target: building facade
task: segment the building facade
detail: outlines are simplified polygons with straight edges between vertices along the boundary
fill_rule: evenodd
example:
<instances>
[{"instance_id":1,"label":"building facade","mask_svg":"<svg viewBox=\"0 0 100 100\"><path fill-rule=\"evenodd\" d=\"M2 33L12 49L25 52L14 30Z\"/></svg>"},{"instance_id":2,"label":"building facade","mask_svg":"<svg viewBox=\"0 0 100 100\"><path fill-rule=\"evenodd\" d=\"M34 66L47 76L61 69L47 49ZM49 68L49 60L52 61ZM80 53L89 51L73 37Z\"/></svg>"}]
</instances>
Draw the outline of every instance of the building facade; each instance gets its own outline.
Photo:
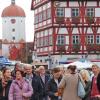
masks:
<instances>
[{"instance_id":1,"label":"building facade","mask_svg":"<svg viewBox=\"0 0 100 100\"><path fill-rule=\"evenodd\" d=\"M34 23L35 28L34 39L34 50L36 51L38 58L44 61L49 60L49 62L51 58L51 63L58 63L62 58L67 59L66 61L70 59L77 59L83 57L90 59L100 59L99 55L100 53L100 9L100 1L98 0L32 0L32 2L31 9L34 10L34 18L35 16Z\"/></svg>"}]
</instances>

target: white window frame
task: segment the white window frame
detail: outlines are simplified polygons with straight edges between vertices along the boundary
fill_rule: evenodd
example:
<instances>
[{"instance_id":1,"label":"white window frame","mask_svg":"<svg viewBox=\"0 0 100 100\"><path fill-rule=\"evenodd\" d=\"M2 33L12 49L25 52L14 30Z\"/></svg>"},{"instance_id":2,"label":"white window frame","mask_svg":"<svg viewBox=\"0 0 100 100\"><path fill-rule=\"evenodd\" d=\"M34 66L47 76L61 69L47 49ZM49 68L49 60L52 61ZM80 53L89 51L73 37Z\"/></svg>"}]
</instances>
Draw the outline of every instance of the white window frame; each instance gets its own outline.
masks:
<instances>
[{"instance_id":1,"label":"white window frame","mask_svg":"<svg viewBox=\"0 0 100 100\"><path fill-rule=\"evenodd\" d=\"M47 19L51 18L51 8L48 8L47 11Z\"/></svg>"},{"instance_id":2,"label":"white window frame","mask_svg":"<svg viewBox=\"0 0 100 100\"><path fill-rule=\"evenodd\" d=\"M87 8L86 11L86 16L90 17L94 17L94 8Z\"/></svg>"},{"instance_id":3,"label":"white window frame","mask_svg":"<svg viewBox=\"0 0 100 100\"><path fill-rule=\"evenodd\" d=\"M59 17L64 17L65 13L64 15L64 8L60 7L58 8L56 8L56 16Z\"/></svg>"},{"instance_id":4,"label":"white window frame","mask_svg":"<svg viewBox=\"0 0 100 100\"><path fill-rule=\"evenodd\" d=\"M79 15L79 8L72 8L72 17L78 17Z\"/></svg>"},{"instance_id":5,"label":"white window frame","mask_svg":"<svg viewBox=\"0 0 100 100\"><path fill-rule=\"evenodd\" d=\"M96 44L100 44L100 35L97 35L96 38Z\"/></svg>"},{"instance_id":6,"label":"white window frame","mask_svg":"<svg viewBox=\"0 0 100 100\"><path fill-rule=\"evenodd\" d=\"M87 35L87 44L94 44L94 36L92 35Z\"/></svg>"},{"instance_id":7,"label":"white window frame","mask_svg":"<svg viewBox=\"0 0 100 100\"><path fill-rule=\"evenodd\" d=\"M72 44L79 44L80 42L80 40L79 35L73 35L72 38Z\"/></svg>"},{"instance_id":8,"label":"white window frame","mask_svg":"<svg viewBox=\"0 0 100 100\"><path fill-rule=\"evenodd\" d=\"M57 38L57 45L65 45L65 36L63 35L58 35Z\"/></svg>"}]
</instances>

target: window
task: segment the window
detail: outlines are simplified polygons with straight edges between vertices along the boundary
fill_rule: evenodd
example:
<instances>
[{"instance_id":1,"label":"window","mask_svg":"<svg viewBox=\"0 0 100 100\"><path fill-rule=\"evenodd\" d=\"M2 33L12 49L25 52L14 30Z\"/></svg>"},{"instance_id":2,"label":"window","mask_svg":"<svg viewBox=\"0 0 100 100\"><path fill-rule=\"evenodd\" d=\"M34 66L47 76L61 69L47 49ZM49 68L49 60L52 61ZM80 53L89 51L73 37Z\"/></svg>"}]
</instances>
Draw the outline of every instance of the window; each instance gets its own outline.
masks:
<instances>
[{"instance_id":1,"label":"window","mask_svg":"<svg viewBox=\"0 0 100 100\"><path fill-rule=\"evenodd\" d=\"M63 35L58 35L57 38L57 45L65 45L65 36Z\"/></svg>"},{"instance_id":2,"label":"window","mask_svg":"<svg viewBox=\"0 0 100 100\"><path fill-rule=\"evenodd\" d=\"M64 8L58 8L57 7L56 12L57 17L64 17Z\"/></svg>"},{"instance_id":3,"label":"window","mask_svg":"<svg viewBox=\"0 0 100 100\"><path fill-rule=\"evenodd\" d=\"M46 20L46 11L47 10L43 11L43 20Z\"/></svg>"},{"instance_id":4,"label":"window","mask_svg":"<svg viewBox=\"0 0 100 100\"><path fill-rule=\"evenodd\" d=\"M77 8L72 8L72 17L78 17L79 15L79 9Z\"/></svg>"},{"instance_id":5,"label":"window","mask_svg":"<svg viewBox=\"0 0 100 100\"><path fill-rule=\"evenodd\" d=\"M52 45L53 44L53 40L52 36L49 36L49 45Z\"/></svg>"},{"instance_id":6,"label":"window","mask_svg":"<svg viewBox=\"0 0 100 100\"><path fill-rule=\"evenodd\" d=\"M42 22L42 13L39 13L39 22Z\"/></svg>"},{"instance_id":7,"label":"window","mask_svg":"<svg viewBox=\"0 0 100 100\"><path fill-rule=\"evenodd\" d=\"M94 8L87 8L86 15L86 16L91 17L95 16L94 15Z\"/></svg>"},{"instance_id":8,"label":"window","mask_svg":"<svg viewBox=\"0 0 100 100\"><path fill-rule=\"evenodd\" d=\"M96 38L96 44L100 44L100 35L97 35Z\"/></svg>"},{"instance_id":9,"label":"window","mask_svg":"<svg viewBox=\"0 0 100 100\"><path fill-rule=\"evenodd\" d=\"M94 36L92 35L88 35L87 38L87 44L93 44L94 42Z\"/></svg>"},{"instance_id":10,"label":"window","mask_svg":"<svg viewBox=\"0 0 100 100\"><path fill-rule=\"evenodd\" d=\"M51 18L51 8L50 8L48 9L47 10L47 19ZM46 16L46 15L45 14L45 16Z\"/></svg>"},{"instance_id":11,"label":"window","mask_svg":"<svg viewBox=\"0 0 100 100\"><path fill-rule=\"evenodd\" d=\"M43 46L48 46L48 37L44 37L43 40Z\"/></svg>"},{"instance_id":12,"label":"window","mask_svg":"<svg viewBox=\"0 0 100 100\"><path fill-rule=\"evenodd\" d=\"M35 22L33 23L37 24L38 22L38 15L35 15L35 21L34 19Z\"/></svg>"},{"instance_id":13,"label":"window","mask_svg":"<svg viewBox=\"0 0 100 100\"><path fill-rule=\"evenodd\" d=\"M72 39L72 43L75 44L79 44L80 43L79 36L78 35L74 35Z\"/></svg>"}]
</instances>

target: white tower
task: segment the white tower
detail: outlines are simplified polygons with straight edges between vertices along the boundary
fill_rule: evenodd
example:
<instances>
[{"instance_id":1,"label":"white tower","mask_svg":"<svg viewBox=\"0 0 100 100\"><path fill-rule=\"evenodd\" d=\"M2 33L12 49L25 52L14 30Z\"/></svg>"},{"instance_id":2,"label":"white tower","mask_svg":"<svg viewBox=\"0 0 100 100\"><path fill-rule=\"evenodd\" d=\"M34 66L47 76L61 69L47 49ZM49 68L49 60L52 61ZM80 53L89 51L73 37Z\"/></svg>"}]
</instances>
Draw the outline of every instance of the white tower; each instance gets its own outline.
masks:
<instances>
[{"instance_id":1,"label":"white tower","mask_svg":"<svg viewBox=\"0 0 100 100\"><path fill-rule=\"evenodd\" d=\"M4 9L1 16L2 16L2 39L3 43L2 50L3 52L1 53L5 56L9 56L9 44L10 46L13 41L14 44L18 44L16 45L20 44L21 40L22 41L26 42L25 31L25 13L23 9L15 4L15 0L11 0L11 5L10 5Z\"/></svg>"}]
</instances>

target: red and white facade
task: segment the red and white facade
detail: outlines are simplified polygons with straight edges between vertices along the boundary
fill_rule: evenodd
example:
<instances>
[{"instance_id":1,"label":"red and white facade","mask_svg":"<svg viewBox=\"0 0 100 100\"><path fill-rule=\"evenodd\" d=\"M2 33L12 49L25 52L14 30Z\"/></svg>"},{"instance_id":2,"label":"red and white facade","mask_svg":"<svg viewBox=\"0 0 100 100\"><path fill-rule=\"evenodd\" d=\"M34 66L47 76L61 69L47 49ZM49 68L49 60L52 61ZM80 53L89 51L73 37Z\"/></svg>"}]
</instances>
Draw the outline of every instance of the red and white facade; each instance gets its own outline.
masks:
<instances>
[{"instance_id":1,"label":"red and white facade","mask_svg":"<svg viewBox=\"0 0 100 100\"><path fill-rule=\"evenodd\" d=\"M32 0L32 4L31 7L34 12L35 19L34 20L35 31L34 38L34 49L36 52L38 57L43 60L45 61L48 57L48 53L49 55L50 53L54 63L60 59L62 53L62 57L69 59L74 58L78 58L82 56L83 55L88 54L88 57L92 59L96 59L98 58L98 54L100 54L100 0L56 0Z\"/></svg>"}]
</instances>

